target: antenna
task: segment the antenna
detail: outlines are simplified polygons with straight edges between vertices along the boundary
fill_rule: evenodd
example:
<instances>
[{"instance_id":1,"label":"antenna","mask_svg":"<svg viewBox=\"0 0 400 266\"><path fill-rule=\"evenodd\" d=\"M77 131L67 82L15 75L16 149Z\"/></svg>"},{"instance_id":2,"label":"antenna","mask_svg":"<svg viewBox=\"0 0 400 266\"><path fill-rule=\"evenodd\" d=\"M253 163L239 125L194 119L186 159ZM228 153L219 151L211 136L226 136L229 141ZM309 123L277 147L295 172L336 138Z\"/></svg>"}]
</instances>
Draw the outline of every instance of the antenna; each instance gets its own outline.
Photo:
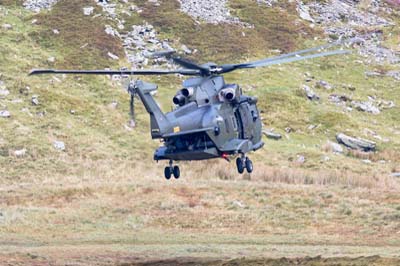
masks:
<instances>
[{"instance_id":1,"label":"antenna","mask_svg":"<svg viewBox=\"0 0 400 266\"><path fill-rule=\"evenodd\" d=\"M129 125L131 128L135 128L136 127L135 114L135 98L137 94L137 84L136 86L137 79L133 80L132 78L129 79L129 83L127 89L127 90L130 95L130 109L129 113L130 117Z\"/></svg>"}]
</instances>

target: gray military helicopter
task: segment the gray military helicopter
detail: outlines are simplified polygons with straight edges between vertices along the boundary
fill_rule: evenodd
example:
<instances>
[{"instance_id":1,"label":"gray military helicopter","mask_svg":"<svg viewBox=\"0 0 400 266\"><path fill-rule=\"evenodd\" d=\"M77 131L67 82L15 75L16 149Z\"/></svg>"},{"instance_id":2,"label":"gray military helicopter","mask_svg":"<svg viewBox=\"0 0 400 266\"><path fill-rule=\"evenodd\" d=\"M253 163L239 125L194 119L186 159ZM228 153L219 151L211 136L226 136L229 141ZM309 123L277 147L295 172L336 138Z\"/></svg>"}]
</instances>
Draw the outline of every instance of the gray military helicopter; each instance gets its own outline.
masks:
<instances>
[{"instance_id":1,"label":"gray military helicopter","mask_svg":"<svg viewBox=\"0 0 400 266\"><path fill-rule=\"evenodd\" d=\"M157 75L178 74L186 76L195 76L184 81L182 87L173 98L176 108L170 112L164 114L150 93L157 90L157 85L138 80L130 84L129 89L132 104L135 94L139 96L150 116L151 133L152 139L163 139L164 145L155 151L154 160L169 160L169 165L164 169L165 178L170 179L172 175L177 179L181 176L179 166L173 165L174 161L206 160L216 158L222 158L229 161L231 157L236 157L236 164L237 170L241 175L245 170L250 174L253 170L253 163L246 155L263 147L262 134L262 124L257 106L257 98L244 95L239 85L226 83L222 75L235 70L262 67L321 57L349 53L345 50L321 51L339 44L333 43L247 63L218 65L214 63L208 63L199 65L179 57L172 57L173 52L169 51L161 52L155 56L167 56L183 68L175 70L53 70L49 69L41 70L32 70L30 75L47 74L77 74L100 75Z\"/></svg>"}]
</instances>

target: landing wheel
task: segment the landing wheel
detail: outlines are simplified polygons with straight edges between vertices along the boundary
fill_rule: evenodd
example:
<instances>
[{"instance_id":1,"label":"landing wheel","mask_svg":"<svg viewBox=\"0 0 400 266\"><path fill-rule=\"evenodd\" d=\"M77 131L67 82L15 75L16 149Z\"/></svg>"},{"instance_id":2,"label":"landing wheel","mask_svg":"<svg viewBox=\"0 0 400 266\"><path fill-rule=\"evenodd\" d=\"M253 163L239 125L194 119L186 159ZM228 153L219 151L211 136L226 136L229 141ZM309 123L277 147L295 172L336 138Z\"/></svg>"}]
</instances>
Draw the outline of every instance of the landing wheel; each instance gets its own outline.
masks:
<instances>
[{"instance_id":1,"label":"landing wheel","mask_svg":"<svg viewBox=\"0 0 400 266\"><path fill-rule=\"evenodd\" d=\"M164 173L165 177L168 181L170 179L172 174L172 171L171 167L167 166L166 168L165 166Z\"/></svg>"},{"instance_id":2,"label":"landing wheel","mask_svg":"<svg viewBox=\"0 0 400 266\"><path fill-rule=\"evenodd\" d=\"M241 174L244 172L244 164L242 158L240 158L240 157L236 159L236 163L237 169L240 175Z\"/></svg>"},{"instance_id":3,"label":"landing wheel","mask_svg":"<svg viewBox=\"0 0 400 266\"><path fill-rule=\"evenodd\" d=\"M247 157L246 156L245 165L246 169L248 173L252 173L253 171L253 164L251 160Z\"/></svg>"},{"instance_id":4,"label":"landing wheel","mask_svg":"<svg viewBox=\"0 0 400 266\"><path fill-rule=\"evenodd\" d=\"M173 169L173 174L176 180L177 179L180 177L180 170L178 166L174 166Z\"/></svg>"}]
</instances>

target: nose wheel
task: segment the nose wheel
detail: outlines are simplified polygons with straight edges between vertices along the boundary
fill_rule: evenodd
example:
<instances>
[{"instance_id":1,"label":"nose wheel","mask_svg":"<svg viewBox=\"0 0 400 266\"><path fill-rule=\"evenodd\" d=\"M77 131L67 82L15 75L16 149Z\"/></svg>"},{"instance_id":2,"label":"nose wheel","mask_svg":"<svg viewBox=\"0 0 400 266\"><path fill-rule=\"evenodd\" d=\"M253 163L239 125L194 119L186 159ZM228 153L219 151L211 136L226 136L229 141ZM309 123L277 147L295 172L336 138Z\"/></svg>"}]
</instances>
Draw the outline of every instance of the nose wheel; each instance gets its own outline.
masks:
<instances>
[{"instance_id":1,"label":"nose wheel","mask_svg":"<svg viewBox=\"0 0 400 266\"><path fill-rule=\"evenodd\" d=\"M237 168L239 174L243 174L245 169L248 173L252 173L253 171L253 164L251 160L243 155L242 156L237 158L236 160L236 164Z\"/></svg>"},{"instance_id":2,"label":"nose wheel","mask_svg":"<svg viewBox=\"0 0 400 266\"><path fill-rule=\"evenodd\" d=\"M175 179L178 179L180 176L180 169L178 165L173 166L173 162L171 161L170 160L169 166L165 167L164 172L165 177L168 181L173 175Z\"/></svg>"}]
</instances>

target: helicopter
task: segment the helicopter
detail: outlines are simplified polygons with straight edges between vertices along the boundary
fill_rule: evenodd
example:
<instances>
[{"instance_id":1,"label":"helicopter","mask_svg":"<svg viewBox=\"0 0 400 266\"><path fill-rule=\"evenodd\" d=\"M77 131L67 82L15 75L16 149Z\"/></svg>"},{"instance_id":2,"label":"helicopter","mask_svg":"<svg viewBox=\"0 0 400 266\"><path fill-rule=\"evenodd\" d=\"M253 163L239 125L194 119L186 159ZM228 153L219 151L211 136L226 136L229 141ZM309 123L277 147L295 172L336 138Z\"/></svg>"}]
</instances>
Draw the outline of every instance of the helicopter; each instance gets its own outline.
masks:
<instances>
[{"instance_id":1,"label":"helicopter","mask_svg":"<svg viewBox=\"0 0 400 266\"><path fill-rule=\"evenodd\" d=\"M164 176L168 181L173 175L177 180L181 175L179 166L173 163L183 161L206 160L220 158L230 161L230 159L236 157L236 166L238 173L242 174L245 170L249 173L253 172L253 163L247 155L262 148L265 144L262 140L262 123L257 105L258 98L243 94L241 87L237 84L226 83L223 74L242 69L257 68L315 58L349 53L349 51L339 49L332 51L326 50L339 44L336 42L247 63L218 65L214 63L208 63L199 65L181 57L173 57L174 51L155 52L156 56L167 57L182 67L181 69L167 70L64 70L42 69L32 70L29 75L53 74L114 75L162 75L177 74L191 77L183 81L182 87L172 99L175 109L164 114L151 94L158 89L157 85L138 80L129 84L128 91L131 95L131 104L133 104L134 95L138 95L150 117L151 139L161 139L164 144L154 152L154 161L166 160L170 163L164 168Z\"/></svg>"}]
</instances>

